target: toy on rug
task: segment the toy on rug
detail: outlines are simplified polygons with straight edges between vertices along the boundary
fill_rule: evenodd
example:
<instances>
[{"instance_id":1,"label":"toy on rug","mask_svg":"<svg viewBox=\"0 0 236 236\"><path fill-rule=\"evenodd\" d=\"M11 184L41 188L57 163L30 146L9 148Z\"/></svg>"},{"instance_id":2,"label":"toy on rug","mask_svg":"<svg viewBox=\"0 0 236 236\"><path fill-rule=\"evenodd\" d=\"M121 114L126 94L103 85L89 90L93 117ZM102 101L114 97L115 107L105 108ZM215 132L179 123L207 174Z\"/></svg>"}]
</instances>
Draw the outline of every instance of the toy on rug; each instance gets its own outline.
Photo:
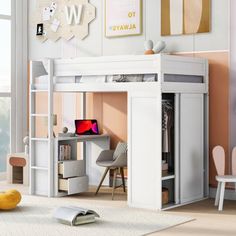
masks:
<instances>
[{"instance_id":1,"label":"toy on rug","mask_svg":"<svg viewBox=\"0 0 236 236\"><path fill-rule=\"evenodd\" d=\"M12 189L4 192L0 192L0 210L9 210L14 209L21 200L21 193L16 190Z\"/></svg>"},{"instance_id":2,"label":"toy on rug","mask_svg":"<svg viewBox=\"0 0 236 236\"><path fill-rule=\"evenodd\" d=\"M144 42L145 54L147 55L159 53L163 51L165 49L166 45L164 41L158 41L154 47L154 45L152 40L148 40Z\"/></svg>"}]
</instances>

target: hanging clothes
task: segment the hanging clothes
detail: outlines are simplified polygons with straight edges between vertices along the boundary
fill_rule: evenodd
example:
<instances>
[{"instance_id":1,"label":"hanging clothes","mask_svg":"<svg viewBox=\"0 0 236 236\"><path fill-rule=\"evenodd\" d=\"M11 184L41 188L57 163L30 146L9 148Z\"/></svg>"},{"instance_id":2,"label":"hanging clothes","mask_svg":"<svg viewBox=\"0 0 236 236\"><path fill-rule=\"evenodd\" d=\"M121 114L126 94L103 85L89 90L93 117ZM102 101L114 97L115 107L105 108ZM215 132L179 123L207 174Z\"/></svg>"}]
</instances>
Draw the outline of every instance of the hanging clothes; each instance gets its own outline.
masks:
<instances>
[{"instance_id":1,"label":"hanging clothes","mask_svg":"<svg viewBox=\"0 0 236 236\"><path fill-rule=\"evenodd\" d=\"M173 125L174 119L174 114L173 110L174 110L171 100L163 100L162 103L162 151L163 153L167 153L171 152L171 129Z\"/></svg>"}]
</instances>

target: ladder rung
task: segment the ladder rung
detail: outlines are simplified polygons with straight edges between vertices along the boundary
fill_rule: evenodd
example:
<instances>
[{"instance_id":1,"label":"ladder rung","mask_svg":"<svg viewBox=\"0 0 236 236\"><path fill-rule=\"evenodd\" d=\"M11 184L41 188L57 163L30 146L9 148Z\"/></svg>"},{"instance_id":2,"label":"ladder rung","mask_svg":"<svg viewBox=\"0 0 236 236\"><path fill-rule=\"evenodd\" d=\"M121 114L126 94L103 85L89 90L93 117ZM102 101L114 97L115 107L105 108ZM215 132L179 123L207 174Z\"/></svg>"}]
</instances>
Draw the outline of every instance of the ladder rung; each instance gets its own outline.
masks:
<instances>
[{"instance_id":1,"label":"ladder rung","mask_svg":"<svg viewBox=\"0 0 236 236\"><path fill-rule=\"evenodd\" d=\"M38 114L34 113L30 115L33 117L48 117L48 115L46 114Z\"/></svg>"},{"instance_id":2,"label":"ladder rung","mask_svg":"<svg viewBox=\"0 0 236 236\"><path fill-rule=\"evenodd\" d=\"M48 141L50 139L46 138L31 138L32 141Z\"/></svg>"},{"instance_id":3,"label":"ladder rung","mask_svg":"<svg viewBox=\"0 0 236 236\"><path fill-rule=\"evenodd\" d=\"M40 92L48 92L48 90L46 89L31 89L32 94L33 93Z\"/></svg>"},{"instance_id":4,"label":"ladder rung","mask_svg":"<svg viewBox=\"0 0 236 236\"><path fill-rule=\"evenodd\" d=\"M42 170L48 171L47 170L49 169L47 167L43 167L35 166L31 166L31 169Z\"/></svg>"}]
</instances>

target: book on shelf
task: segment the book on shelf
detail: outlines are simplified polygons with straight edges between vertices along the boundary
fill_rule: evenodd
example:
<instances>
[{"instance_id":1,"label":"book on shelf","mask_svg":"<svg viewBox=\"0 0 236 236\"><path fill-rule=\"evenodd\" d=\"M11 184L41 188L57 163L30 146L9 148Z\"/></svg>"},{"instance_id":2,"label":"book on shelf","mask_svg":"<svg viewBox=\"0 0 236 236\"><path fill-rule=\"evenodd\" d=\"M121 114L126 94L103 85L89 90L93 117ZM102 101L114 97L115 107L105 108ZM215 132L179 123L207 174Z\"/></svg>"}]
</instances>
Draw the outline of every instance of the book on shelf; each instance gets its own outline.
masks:
<instances>
[{"instance_id":1,"label":"book on shelf","mask_svg":"<svg viewBox=\"0 0 236 236\"><path fill-rule=\"evenodd\" d=\"M71 145L67 144L63 145L60 145L59 148L59 155L58 160L60 161L67 160L71 160Z\"/></svg>"},{"instance_id":2,"label":"book on shelf","mask_svg":"<svg viewBox=\"0 0 236 236\"><path fill-rule=\"evenodd\" d=\"M55 210L53 214L53 216L58 222L69 225L74 226L84 224L91 223L95 222L95 218L100 216L95 212L95 211L78 207L72 206L68 206L70 207L60 207Z\"/></svg>"}]
</instances>

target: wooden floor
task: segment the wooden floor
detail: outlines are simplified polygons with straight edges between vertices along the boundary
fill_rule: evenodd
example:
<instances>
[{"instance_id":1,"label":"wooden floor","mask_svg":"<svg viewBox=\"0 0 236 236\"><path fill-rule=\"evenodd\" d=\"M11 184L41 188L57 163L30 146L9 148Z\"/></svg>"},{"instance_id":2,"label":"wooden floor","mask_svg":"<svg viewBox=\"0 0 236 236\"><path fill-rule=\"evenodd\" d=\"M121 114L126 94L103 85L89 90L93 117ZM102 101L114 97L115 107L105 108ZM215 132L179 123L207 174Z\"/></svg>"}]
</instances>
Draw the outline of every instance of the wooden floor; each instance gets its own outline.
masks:
<instances>
[{"instance_id":1,"label":"wooden floor","mask_svg":"<svg viewBox=\"0 0 236 236\"><path fill-rule=\"evenodd\" d=\"M160 232L150 235L153 236L171 236L173 235L180 236L236 236L236 201L224 201L224 211L219 213L217 209L214 206L214 199L208 199L203 201L177 208L168 211L168 213L193 217L195 220L191 222Z\"/></svg>"},{"instance_id":2,"label":"wooden floor","mask_svg":"<svg viewBox=\"0 0 236 236\"><path fill-rule=\"evenodd\" d=\"M173 214L193 217L196 220L163 231L152 234L149 236L171 236L173 235L182 236L236 236L236 201L224 201L224 211L219 213L214 205L214 199L208 199L203 201L166 211L164 212L167 214ZM75 198L84 198L94 200L94 199L103 201L104 200L111 200L111 189L107 188L102 188L98 195L94 197L95 188L91 188L90 192L78 195L74 195ZM21 185L9 185L4 182L0 182L0 191L4 191L5 189L14 188L18 189L22 194L28 194L28 188ZM114 204L119 201L127 201L127 196L122 191L122 189L116 189Z\"/></svg>"}]
</instances>

